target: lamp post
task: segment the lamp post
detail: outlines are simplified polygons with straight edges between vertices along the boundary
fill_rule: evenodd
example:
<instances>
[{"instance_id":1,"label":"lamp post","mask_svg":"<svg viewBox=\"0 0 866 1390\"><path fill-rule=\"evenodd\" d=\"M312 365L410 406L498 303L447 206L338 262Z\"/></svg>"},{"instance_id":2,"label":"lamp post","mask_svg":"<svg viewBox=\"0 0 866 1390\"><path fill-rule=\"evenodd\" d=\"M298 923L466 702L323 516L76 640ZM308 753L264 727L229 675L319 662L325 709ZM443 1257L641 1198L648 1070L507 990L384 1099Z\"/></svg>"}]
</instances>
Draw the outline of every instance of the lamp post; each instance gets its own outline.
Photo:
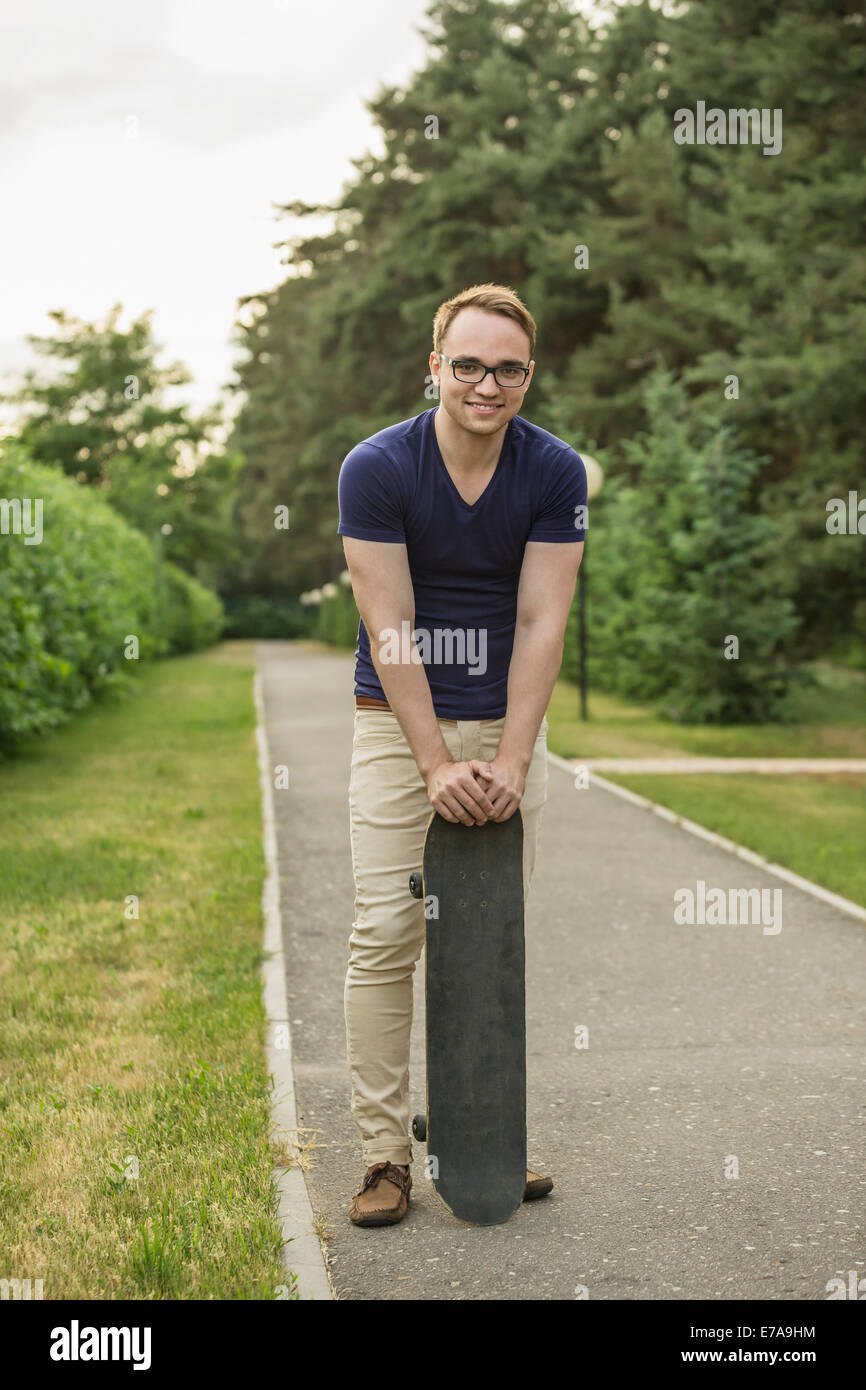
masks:
<instances>
[{"instance_id":1,"label":"lamp post","mask_svg":"<svg viewBox=\"0 0 866 1390\"><path fill-rule=\"evenodd\" d=\"M321 589L313 589L302 594L300 600L303 605L312 607L315 613L312 636L315 638L319 638L319 632L320 614L319 609L322 602L322 593Z\"/></svg>"},{"instance_id":2,"label":"lamp post","mask_svg":"<svg viewBox=\"0 0 866 1390\"><path fill-rule=\"evenodd\" d=\"M579 665L580 717L584 723L587 719L587 682L588 668L586 650L586 547L578 574L578 641ZM587 502L599 494L603 480L603 472L597 460L583 453L581 457L585 466L587 481Z\"/></svg>"},{"instance_id":3,"label":"lamp post","mask_svg":"<svg viewBox=\"0 0 866 1390\"><path fill-rule=\"evenodd\" d=\"M163 523L154 533L154 577L156 625L157 642L163 638L163 537L171 535L174 527L169 523Z\"/></svg>"}]
</instances>

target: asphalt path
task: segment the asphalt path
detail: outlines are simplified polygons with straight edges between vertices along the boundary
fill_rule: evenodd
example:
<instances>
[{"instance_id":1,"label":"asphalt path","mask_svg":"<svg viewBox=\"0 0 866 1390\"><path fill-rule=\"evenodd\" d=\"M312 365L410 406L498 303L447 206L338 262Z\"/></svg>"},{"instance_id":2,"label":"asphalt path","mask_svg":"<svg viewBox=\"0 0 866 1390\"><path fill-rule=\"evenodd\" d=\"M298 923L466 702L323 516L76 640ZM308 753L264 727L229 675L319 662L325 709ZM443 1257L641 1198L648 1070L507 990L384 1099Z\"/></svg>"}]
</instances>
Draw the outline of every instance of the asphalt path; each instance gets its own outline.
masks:
<instances>
[{"instance_id":1,"label":"asphalt path","mask_svg":"<svg viewBox=\"0 0 866 1390\"><path fill-rule=\"evenodd\" d=\"M832 1279L866 1279L866 1244L864 926L837 909L598 787L576 789L569 774L552 765L537 864L526 916L529 1166L554 1177L554 1191L498 1227L472 1228L452 1218L423 1176L423 1147L416 1146L410 1211L398 1226L363 1230L348 1222L347 1207L365 1172L350 1103L342 998L354 902L347 799L354 713L352 656L296 642L257 643L272 762L289 766L289 789L275 792L281 903L299 1123L315 1142L306 1179L313 1210L323 1218L331 1283L340 1299L826 1300ZM782 928L675 922L675 893L713 888L780 891ZM412 1110L424 1110L423 955L416 972L411 1061Z\"/></svg>"}]
</instances>

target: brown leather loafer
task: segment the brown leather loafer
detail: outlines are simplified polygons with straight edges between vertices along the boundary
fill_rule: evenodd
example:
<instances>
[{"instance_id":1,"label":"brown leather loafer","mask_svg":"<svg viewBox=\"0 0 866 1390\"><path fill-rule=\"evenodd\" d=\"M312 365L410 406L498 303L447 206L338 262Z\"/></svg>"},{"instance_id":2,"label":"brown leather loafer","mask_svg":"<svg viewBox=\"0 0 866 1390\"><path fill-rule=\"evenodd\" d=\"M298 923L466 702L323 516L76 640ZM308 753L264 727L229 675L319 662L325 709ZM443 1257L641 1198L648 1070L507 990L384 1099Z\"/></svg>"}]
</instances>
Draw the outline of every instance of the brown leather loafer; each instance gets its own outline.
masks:
<instances>
[{"instance_id":1,"label":"brown leather loafer","mask_svg":"<svg viewBox=\"0 0 866 1390\"><path fill-rule=\"evenodd\" d=\"M553 1181L551 1177L542 1177L531 1170L527 1170L527 1181L523 1201L530 1201L547 1195L553 1189Z\"/></svg>"},{"instance_id":2,"label":"brown leather loafer","mask_svg":"<svg viewBox=\"0 0 866 1390\"><path fill-rule=\"evenodd\" d=\"M371 1166L366 1173L360 1189L355 1195L348 1209L349 1218L354 1224L362 1226L378 1226L396 1224L406 1215L412 1182L409 1165L396 1165L390 1162L381 1162Z\"/></svg>"}]
</instances>

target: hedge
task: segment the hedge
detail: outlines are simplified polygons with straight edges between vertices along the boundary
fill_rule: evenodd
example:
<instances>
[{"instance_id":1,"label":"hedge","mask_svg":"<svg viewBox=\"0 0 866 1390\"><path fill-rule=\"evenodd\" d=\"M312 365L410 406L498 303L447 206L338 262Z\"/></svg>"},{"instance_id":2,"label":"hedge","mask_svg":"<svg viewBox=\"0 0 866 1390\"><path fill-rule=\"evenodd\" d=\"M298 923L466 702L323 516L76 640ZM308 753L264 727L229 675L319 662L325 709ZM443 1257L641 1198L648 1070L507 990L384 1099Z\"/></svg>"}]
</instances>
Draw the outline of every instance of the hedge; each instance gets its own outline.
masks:
<instances>
[{"instance_id":1,"label":"hedge","mask_svg":"<svg viewBox=\"0 0 866 1390\"><path fill-rule=\"evenodd\" d=\"M169 562L159 561L151 540L131 527L92 487L84 487L58 470L32 461L20 445L9 439L0 442L0 749L60 725L105 689L124 685L142 661L208 646L220 637L223 614L219 598ZM138 660L132 659L133 639L138 639Z\"/></svg>"},{"instance_id":2,"label":"hedge","mask_svg":"<svg viewBox=\"0 0 866 1390\"><path fill-rule=\"evenodd\" d=\"M314 636L314 616L310 608L302 605L298 599L275 595L224 595L223 600L226 615L223 636L227 638L272 639L289 640Z\"/></svg>"}]
</instances>

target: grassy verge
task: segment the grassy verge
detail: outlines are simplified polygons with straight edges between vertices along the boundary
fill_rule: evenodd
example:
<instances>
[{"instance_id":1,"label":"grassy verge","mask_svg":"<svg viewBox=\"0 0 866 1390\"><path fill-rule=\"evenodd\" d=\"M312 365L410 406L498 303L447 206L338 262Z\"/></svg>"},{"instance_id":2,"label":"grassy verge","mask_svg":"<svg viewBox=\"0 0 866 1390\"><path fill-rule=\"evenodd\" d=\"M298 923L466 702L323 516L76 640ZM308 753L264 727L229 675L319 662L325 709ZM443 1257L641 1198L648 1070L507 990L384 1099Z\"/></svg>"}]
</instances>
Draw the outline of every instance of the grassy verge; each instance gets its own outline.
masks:
<instances>
[{"instance_id":1,"label":"grassy verge","mask_svg":"<svg viewBox=\"0 0 866 1390\"><path fill-rule=\"evenodd\" d=\"M866 866L862 853L863 825L866 821L866 778L846 775L772 776L603 774L607 777L866 907ZM550 749L567 758L689 756L866 757L866 679L862 673L815 665L815 683L791 697L788 722L776 725L714 727L674 725L619 697L591 693L586 724L579 720L576 687L559 681L548 709Z\"/></svg>"},{"instance_id":2,"label":"grassy verge","mask_svg":"<svg viewBox=\"0 0 866 1390\"><path fill-rule=\"evenodd\" d=\"M0 796L8 809L0 836L4 870L0 887L0 974L3 994L2 1051L7 1060L0 1086L0 1239L5 1277L42 1278L45 1299L272 1299L282 1279L269 1138L269 1083L262 1047L264 1016L260 987L262 848L250 647L237 642L208 653L162 663L145 673L129 699L92 709L0 770Z\"/></svg>"},{"instance_id":3,"label":"grassy verge","mask_svg":"<svg viewBox=\"0 0 866 1390\"><path fill-rule=\"evenodd\" d=\"M577 688L563 681L557 682L548 711L550 748L565 757L649 757L687 755L761 757L866 757L866 674L816 663L813 669L815 684L790 696L787 722L778 724L722 726L682 725L666 721L639 705L614 696L591 691L588 702L588 722L580 722Z\"/></svg>"}]
</instances>

